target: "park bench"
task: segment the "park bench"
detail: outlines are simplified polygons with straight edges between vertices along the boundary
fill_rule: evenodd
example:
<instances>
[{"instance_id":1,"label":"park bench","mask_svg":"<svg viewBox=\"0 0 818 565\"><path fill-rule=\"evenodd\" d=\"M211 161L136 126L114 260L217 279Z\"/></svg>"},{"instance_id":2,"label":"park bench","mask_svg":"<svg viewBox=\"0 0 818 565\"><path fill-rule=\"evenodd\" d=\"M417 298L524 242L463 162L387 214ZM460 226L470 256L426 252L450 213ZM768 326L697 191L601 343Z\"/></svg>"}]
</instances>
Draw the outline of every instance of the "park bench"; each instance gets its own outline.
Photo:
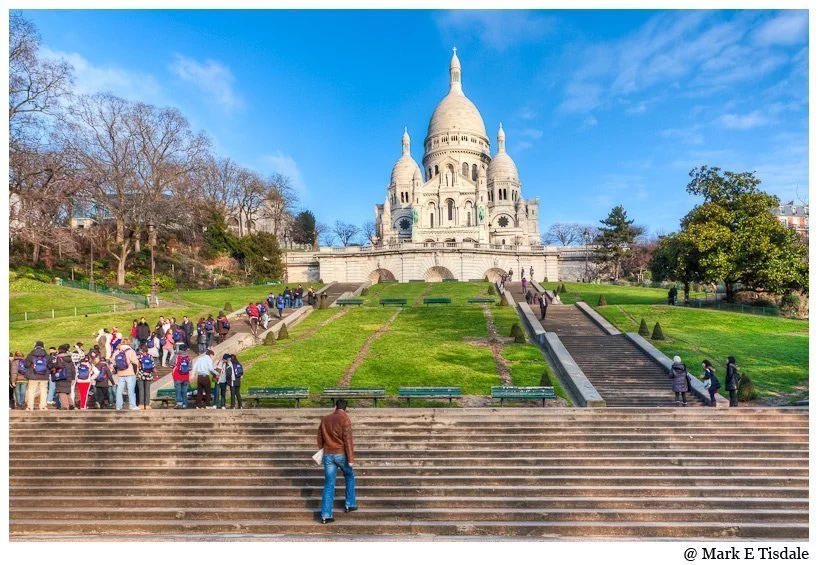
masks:
<instances>
[{"instance_id":1,"label":"park bench","mask_svg":"<svg viewBox=\"0 0 818 565\"><path fill-rule=\"evenodd\" d=\"M476 297L474 298L469 298L467 299L467 303L495 303L496 299L489 297Z\"/></svg>"},{"instance_id":2,"label":"park bench","mask_svg":"<svg viewBox=\"0 0 818 565\"><path fill-rule=\"evenodd\" d=\"M443 297L434 298L434 297L423 298L423 304L451 304L451 298Z\"/></svg>"},{"instance_id":3,"label":"park bench","mask_svg":"<svg viewBox=\"0 0 818 565\"><path fill-rule=\"evenodd\" d=\"M356 305L360 306L364 303L364 299L358 298L346 298L344 299L340 299L336 300L336 304L341 306L352 305Z\"/></svg>"},{"instance_id":4,"label":"park bench","mask_svg":"<svg viewBox=\"0 0 818 565\"><path fill-rule=\"evenodd\" d=\"M441 282L457 282L460 280L456 278L445 278L441 280L443 281Z\"/></svg>"},{"instance_id":5,"label":"park bench","mask_svg":"<svg viewBox=\"0 0 818 565\"><path fill-rule=\"evenodd\" d=\"M421 283L426 282L424 279L409 279L408 283Z\"/></svg>"},{"instance_id":6,"label":"park bench","mask_svg":"<svg viewBox=\"0 0 818 565\"><path fill-rule=\"evenodd\" d=\"M171 403L175 405L176 401L176 396L175 389L159 389L150 401L161 402L163 407L167 407L167 405ZM188 390L187 397L188 404L195 402L196 388Z\"/></svg>"},{"instance_id":7,"label":"park bench","mask_svg":"<svg viewBox=\"0 0 818 565\"><path fill-rule=\"evenodd\" d=\"M300 399L309 397L309 389L306 387L281 387L279 388L249 388L244 399L255 401L255 406L258 407L261 400L268 399L294 399L296 408L300 407L299 406Z\"/></svg>"},{"instance_id":8,"label":"park bench","mask_svg":"<svg viewBox=\"0 0 818 565\"><path fill-rule=\"evenodd\" d=\"M543 406L545 406L545 399L555 399L556 397L553 387L545 386L520 387L508 386L497 386L491 388L491 397L500 399L502 407L504 399L542 399Z\"/></svg>"},{"instance_id":9,"label":"park bench","mask_svg":"<svg viewBox=\"0 0 818 565\"><path fill-rule=\"evenodd\" d=\"M377 408L378 399L382 399L386 396L384 388L361 388L357 389L349 388L325 388L321 396L324 398L328 398L334 402L338 399L343 399L347 400L354 399L373 399L375 408Z\"/></svg>"},{"instance_id":10,"label":"park bench","mask_svg":"<svg viewBox=\"0 0 818 565\"><path fill-rule=\"evenodd\" d=\"M399 398L407 398L407 406L410 406L411 398L422 398L439 397L448 398L451 407L453 398L460 398L462 395L460 387L400 387L398 394Z\"/></svg>"},{"instance_id":11,"label":"park bench","mask_svg":"<svg viewBox=\"0 0 818 565\"><path fill-rule=\"evenodd\" d=\"M383 298L385 299L380 299L379 303L383 306L388 305L407 305L407 299L403 298Z\"/></svg>"},{"instance_id":12,"label":"park bench","mask_svg":"<svg viewBox=\"0 0 818 565\"><path fill-rule=\"evenodd\" d=\"M474 283L478 283L487 282L485 278L480 278L482 279L468 279L468 282Z\"/></svg>"}]
</instances>

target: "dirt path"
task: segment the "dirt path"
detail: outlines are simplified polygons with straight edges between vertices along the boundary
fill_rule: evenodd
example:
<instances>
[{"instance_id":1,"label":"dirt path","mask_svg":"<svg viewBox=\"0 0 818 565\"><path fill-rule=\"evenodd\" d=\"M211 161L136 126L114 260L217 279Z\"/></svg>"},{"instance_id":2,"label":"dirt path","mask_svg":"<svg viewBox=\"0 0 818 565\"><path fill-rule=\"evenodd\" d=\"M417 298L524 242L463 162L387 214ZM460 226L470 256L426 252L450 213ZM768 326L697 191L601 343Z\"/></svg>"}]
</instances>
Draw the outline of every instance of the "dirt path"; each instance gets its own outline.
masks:
<instances>
[{"instance_id":1,"label":"dirt path","mask_svg":"<svg viewBox=\"0 0 818 565\"><path fill-rule=\"evenodd\" d=\"M288 340L280 346L275 347L271 346L271 351L260 356L251 362L244 366L245 370L262 361L267 359L271 355L287 347L313 336L317 331L351 311L348 309L343 309L324 321L311 328L302 334L294 338Z\"/></svg>"},{"instance_id":2,"label":"dirt path","mask_svg":"<svg viewBox=\"0 0 818 565\"><path fill-rule=\"evenodd\" d=\"M503 344L510 339L502 338L497 332L493 316L487 305L483 304L482 306L489 335L488 339L466 339L467 343L482 347L489 347L496 365L498 375L503 386L513 386L511 375L507 360L503 357L502 352Z\"/></svg>"},{"instance_id":3,"label":"dirt path","mask_svg":"<svg viewBox=\"0 0 818 565\"><path fill-rule=\"evenodd\" d=\"M372 344L382 335L388 331L391 325L401 312L399 308L389 319L388 321L369 337L356 356L352 363L338 382L336 386L342 388L348 387L354 374L365 359Z\"/></svg>"}]
</instances>

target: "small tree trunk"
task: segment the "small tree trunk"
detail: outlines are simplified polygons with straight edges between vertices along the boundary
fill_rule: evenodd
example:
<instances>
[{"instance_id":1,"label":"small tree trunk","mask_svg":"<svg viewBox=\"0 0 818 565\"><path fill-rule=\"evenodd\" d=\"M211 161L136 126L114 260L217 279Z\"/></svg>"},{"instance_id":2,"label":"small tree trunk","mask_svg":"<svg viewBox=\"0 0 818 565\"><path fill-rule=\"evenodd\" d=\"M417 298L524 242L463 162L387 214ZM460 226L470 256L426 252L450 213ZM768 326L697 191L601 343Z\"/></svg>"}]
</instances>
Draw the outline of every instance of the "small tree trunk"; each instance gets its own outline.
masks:
<instances>
[{"instance_id":1,"label":"small tree trunk","mask_svg":"<svg viewBox=\"0 0 818 565\"><path fill-rule=\"evenodd\" d=\"M40 252L41 248L40 244L37 242L33 244L32 257L32 263L36 266L40 259Z\"/></svg>"},{"instance_id":2,"label":"small tree trunk","mask_svg":"<svg viewBox=\"0 0 818 565\"><path fill-rule=\"evenodd\" d=\"M685 280L683 289L684 297L684 303L688 303L689 301L690 289L690 282L686 281Z\"/></svg>"},{"instance_id":3,"label":"small tree trunk","mask_svg":"<svg viewBox=\"0 0 818 565\"><path fill-rule=\"evenodd\" d=\"M734 281L728 280L724 281L725 285L726 299L729 302L733 302L735 298L735 294L733 286Z\"/></svg>"}]
</instances>

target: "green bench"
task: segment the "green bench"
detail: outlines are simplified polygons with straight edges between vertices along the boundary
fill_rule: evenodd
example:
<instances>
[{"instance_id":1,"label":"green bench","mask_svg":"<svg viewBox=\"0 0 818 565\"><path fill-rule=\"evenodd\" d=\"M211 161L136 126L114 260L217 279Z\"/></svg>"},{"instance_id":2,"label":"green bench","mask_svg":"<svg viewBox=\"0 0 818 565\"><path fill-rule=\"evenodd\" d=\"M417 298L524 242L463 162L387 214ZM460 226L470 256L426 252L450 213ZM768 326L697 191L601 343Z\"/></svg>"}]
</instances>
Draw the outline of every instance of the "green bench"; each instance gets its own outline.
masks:
<instances>
[{"instance_id":1,"label":"green bench","mask_svg":"<svg viewBox=\"0 0 818 565\"><path fill-rule=\"evenodd\" d=\"M459 279L455 278L446 278L442 279L442 282L459 282Z\"/></svg>"},{"instance_id":2,"label":"green bench","mask_svg":"<svg viewBox=\"0 0 818 565\"><path fill-rule=\"evenodd\" d=\"M497 386L491 388L491 397L500 399L502 407L504 399L542 399L543 406L545 406L545 399L555 399L556 397L553 387L543 386L522 387L506 386Z\"/></svg>"},{"instance_id":3,"label":"green bench","mask_svg":"<svg viewBox=\"0 0 818 565\"><path fill-rule=\"evenodd\" d=\"M379 303L383 306L388 305L407 305L407 299L403 298L383 298L385 299L380 299Z\"/></svg>"},{"instance_id":4,"label":"green bench","mask_svg":"<svg viewBox=\"0 0 818 565\"><path fill-rule=\"evenodd\" d=\"M255 401L255 406L258 407L261 400L268 399L294 399L296 408L299 408L300 399L308 398L309 394L309 387L283 387L281 388L249 388L244 399Z\"/></svg>"},{"instance_id":5,"label":"green bench","mask_svg":"<svg viewBox=\"0 0 818 565\"><path fill-rule=\"evenodd\" d=\"M398 394L399 398L407 398L407 406L410 406L411 398L418 398L441 397L448 398L451 407L453 398L460 398L462 395L460 387L400 387Z\"/></svg>"},{"instance_id":6,"label":"green bench","mask_svg":"<svg viewBox=\"0 0 818 565\"><path fill-rule=\"evenodd\" d=\"M340 299L336 300L336 304L341 306L352 305L363 305L365 299L357 298L346 298L344 299Z\"/></svg>"},{"instance_id":7,"label":"green bench","mask_svg":"<svg viewBox=\"0 0 818 565\"><path fill-rule=\"evenodd\" d=\"M373 399L375 408L379 399L384 399L386 395L384 388L360 388L356 389L350 388L325 388L321 396L324 398L328 398L334 402L338 399L343 399L347 400L356 399Z\"/></svg>"},{"instance_id":8,"label":"green bench","mask_svg":"<svg viewBox=\"0 0 818 565\"><path fill-rule=\"evenodd\" d=\"M473 298L469 298L467 299L467 303L494 303L497 301L493 298L487 297L477 297Z\"/></svg>"},{"instance_id":9,"label":"green bench","mask_svg":"<svg viewBox=\"0 0 818 565\"><path fill-rule=\"evenodd\" d=\"M169 403L176 404L176 396L175 389L159 389L150 401L155 402L161 402L163 407L167 407ZM188 390L187 397L188 403L195 402L196 388Z\"/></svg>"},{"instance_id":10,"label":"green bench","mask_svg":"<svg viewBox=\"0 0 818 565\"><path fill-rule=\"evenodd\" d=\"M441 297L438 298L430 297L428 298L424 298L423 301L424 304L451 304L451 298Z\"/></svg>"},{"instance_id":11,"label":"green bench","mask_svg":"<svg viewBox=\"0 0 818 565\"><path fill-rule=\"evenodd\" d=\"M411 283L420 283L427 282L423 279L409 279L408 282Z\"/></svg>"}]
</instances>

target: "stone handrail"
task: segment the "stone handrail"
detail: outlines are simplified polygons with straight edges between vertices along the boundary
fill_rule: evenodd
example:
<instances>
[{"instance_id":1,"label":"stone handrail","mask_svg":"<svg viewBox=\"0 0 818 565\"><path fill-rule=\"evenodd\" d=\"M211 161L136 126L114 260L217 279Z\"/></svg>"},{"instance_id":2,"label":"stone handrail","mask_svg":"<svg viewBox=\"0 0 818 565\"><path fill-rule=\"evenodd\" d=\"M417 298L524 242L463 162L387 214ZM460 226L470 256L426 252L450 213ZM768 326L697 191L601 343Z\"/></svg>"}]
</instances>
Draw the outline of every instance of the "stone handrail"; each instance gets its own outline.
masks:
<instances>
[{"instance_id":1,"label":"stone handrail","mask_svg":"<svg viewBox=\"0 0 818 565\"><path fill-rule=\"evenodd\" d=\"M599 313L586 303L582 301L576 301L576 306L595 322L600 327L609 335L620 335L622 332L615 327L602 316Z\"/></svg>"}]
</instances>

